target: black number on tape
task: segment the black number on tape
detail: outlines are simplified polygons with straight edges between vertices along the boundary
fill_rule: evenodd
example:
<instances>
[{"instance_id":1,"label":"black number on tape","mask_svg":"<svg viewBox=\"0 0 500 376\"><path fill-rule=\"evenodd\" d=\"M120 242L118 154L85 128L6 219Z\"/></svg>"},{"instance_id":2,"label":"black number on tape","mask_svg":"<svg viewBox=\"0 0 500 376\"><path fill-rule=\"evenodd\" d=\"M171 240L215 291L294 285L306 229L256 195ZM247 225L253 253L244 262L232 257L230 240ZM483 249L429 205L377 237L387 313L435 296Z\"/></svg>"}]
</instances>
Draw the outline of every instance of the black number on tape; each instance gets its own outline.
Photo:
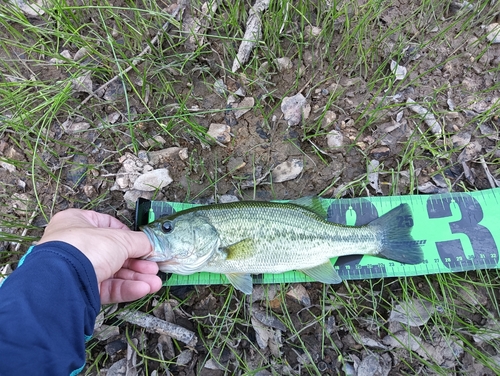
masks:
<instances>
[{"instance_id":1,"label":"black number on tape","mask_svg":"<svg viewBox=\"0 0 500 376\"><path fill-rule=\"evenodd\" d=\"M430 219L444 218L453 216L451 206L454 202L458 207L461 214L461 219L457 221L449 222L450 231L454 234L463 234L467 236L469 240L474 254L473 259L482 264L496 264L498 259L498 248L490 231L479 223L483 218L483 211L478 201L474 198L466 194L454 194L453 196L449 195L441 195L438 198L430 197L427 202L427 211ZM454 240L437 241L436 246L442 262L450 269L471 269L474 264L465 254L462 243L460 239L452 239Z\"/></svg>"}]
</instances>

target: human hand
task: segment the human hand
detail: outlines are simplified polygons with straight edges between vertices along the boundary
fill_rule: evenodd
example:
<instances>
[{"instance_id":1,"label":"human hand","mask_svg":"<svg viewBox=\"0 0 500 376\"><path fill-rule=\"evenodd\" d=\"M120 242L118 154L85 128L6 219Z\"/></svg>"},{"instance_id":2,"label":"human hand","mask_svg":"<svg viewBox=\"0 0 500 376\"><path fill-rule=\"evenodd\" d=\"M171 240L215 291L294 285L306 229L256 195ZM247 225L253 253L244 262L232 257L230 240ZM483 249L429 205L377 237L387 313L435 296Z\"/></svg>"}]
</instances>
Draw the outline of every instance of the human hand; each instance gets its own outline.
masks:
<instances>
[{"instance_id":1,"label":"human hand","mask_svg":"<svg viewBox=\"0 0 500 376\"><path fill-rule=\"evenodd\" d=\"M130 301L138 299L150 293L158 291L162 284L161 279L157 276L158 266L155 262L136 259L148 255L153 250L145 233L132 231L114 217L96 212L77 209L69 209L57 213L51 220L38 244L53 241L63 241L76 247L91 261L96 273L102 304Z\"/></svg>"}]
</instances>

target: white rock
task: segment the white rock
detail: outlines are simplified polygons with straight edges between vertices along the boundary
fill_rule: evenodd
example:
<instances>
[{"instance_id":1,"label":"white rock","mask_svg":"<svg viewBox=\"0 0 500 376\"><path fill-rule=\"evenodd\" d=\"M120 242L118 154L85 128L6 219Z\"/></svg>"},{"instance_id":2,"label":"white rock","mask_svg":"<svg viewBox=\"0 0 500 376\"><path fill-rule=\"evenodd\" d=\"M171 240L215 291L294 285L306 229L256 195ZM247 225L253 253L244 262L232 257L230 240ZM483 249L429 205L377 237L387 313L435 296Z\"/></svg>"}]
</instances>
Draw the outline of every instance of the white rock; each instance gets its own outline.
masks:
<instances>
[{"instance_id":1,"label":"white rock","mask_svg":"<svg viewBox=\"0 0 500 376\"><path fill-rule=\"evenodd\" d=\"M294 179L299 176L303 169L303 164L302 160L297 159L293 159L290 161L286 161L280 164L273 169L272 174L273 182L276 183L282 182Z\"/></svg>"},{"instance_id":2,"label":"white rock","mask_svg":"<svg viewBox=\"0 0 500 376\"><path fill-rule=\"evenodd\" d=\"M182 148L179 152L179 158L184 161L188 159L189 157L188 153L188 149L186 148Z\"/></svg>"},{"instance_id":3,"label":"white rock","mask_svg":"<svg viewBox=\"0 0 500 376\"><path fill-rule=\"evenodd\" d=\"M284 119L287 121L289 126L297 125L302 121L300 120L306 119L309 115L311 108L307 102L305 97L300 93L299 93L291 97L284 97L281 104L281 109L284 115Z\"/></svg>"},{"instance_id":4,"label":"white rock","mask_svg":"<svg viewBox=\"0 0 500 376\"><path fill-rule=\"evenodd\" d=\"M133 189L132 190L128 190L124 195L124 199L127 205L127 208L132 210L135 209L136 202L138 198L151 199L152 199L154 192L152 191L141 191Z\"/></svg>"},{"instance_id":5,"label":"white rock","mask_svg":"<svg viewBox=\"0 0 500 376\"><path fill-rule=\"evenodd\" d=\"M343 144L343 137L342 133L336 130L331 130L327 135L327 144L329 148L334 149L341 147Z\"/></svg>"},{"instance_id":6,"label":"white rock","mask_svg":"<svg viewBox=\"0 0 500 376\"><path fill-rule=\"evenodd\" d=\"M486 38L492 43L500 43L500 24L496 23L493 23L485 27L486 32L487 34Z\"/></svg>"},{"instance_id":7,"label":"white rock","mask_svg":"<svg viewBox=\"0 0 500 376\"><path fill-rule=\"evenodd\" d=\"M327 127L328 126L332 124L337 118L336 113L332 111L328 110L330 111L326 111L324 116L323 119L323 126Z\"/></svg>"},{"instance_id":8,"label":"white rock","mask_svg":"<svg viewBox=\"0 0 500 376\"><path fill-rule=\"evenodd\" d=\"M187 155L187 148L173 147L168 148L156 151L152 151L147 153L149 159L149 163L154 166L159 164L164 163L169 160L173 160L179 157L182 159L181 152L185 152Z\"/></svg>"},{"instance_id":9,"label":"white rock","mask_svg":"<svg viewBox=\"0 0 500 376\"><path fill-rule=\"evenodd\" d=\"M255 101L253 97L245 97L241 102L231 108L235 109L234 114L237 119L239 118L252 109L255 103Z\"/></svg>"},{"instance_id":10,"label":"white rock","mask_svg":"<svg viewBox=\"0 0 500 376\"><path fill-rule=\"evenodd\" d=\"M22 0L18 0L16 1L15 1L21 10L26 16L34 18L38 18L43 15L45 14L45 11L41 8L46 5L43 0L37 0L32 3L26 3Z\"/></svg>"},{"instance_id":11,"label":"white rock","mask_svg":"<svg viewBox=\"0 0 500 376\"><path fill-rule=\"evenodd\" d=\"M184 366L188 365L191 361L193 357L193 351L189 350L184 350L178 355L176 363L178 367L179 366Z\"/></svg>"},{"instance_id":12,"label":"white rock","mask_svg":"<svg viewBox=\"0 0 500 376\"><path fill-rule=\"evenodd\" d=\"M80 76L75 78L71 81L72 85L74 91L79 92L93 93L93 83L91 77L91 73L90 71Z\"/></svg>"},{"instance_id":13,"label":"white rock","mask_svg":"<svg viewBox=\"0 0 500 376\"><path fill-rule=\"evenodd\" d=\"M227 90L227 86L222 79L216 79L214 83L214 89L218 95L224 95L225 94Z\"/></svg>"},{"instance_id":14,"label":"white rock","mask_svg":"<svg viewBox=\"0 0 500 376\"><path fill-rule=\"evenodd\" d=\"M16 169L15 165L12 164L4 161L0 161L0 167L12 173L16 171Z\"/></svg>"},{"instance_id":15,"label":"white rock","mask_svg":"<svg viewBox=\"0 0 500 376\"><path fill-rule=\"evenodd\" d=\"M370 186L374 189L375 189L376 193L382 193L379 183L379 174L378 169L380 164L378 160L371 160L368 166L367 171L368 181Z\"/></svg>"},{"instance_id":16,"label":"white rock","mask_svg":"<svg viewBox=\"0 0 500 376\"><path fill-rule=\"evenodd\" d=\"M282 72L283 71L288 70L293 68L293 64L290 58L286 57L282 57L275 60L275 61L278 71Z\"/></svg>"},{"instance_id":17,"label":"white rock","mask_svg":"<svg viewBox=\"0 0 500 376\"><path fill-rule=\"evenodd\" d=\"M86 122L74 122L71 120L67 120L61 124L61 126L65 132L65 133L70 134L74 134L80 132L81 132L90 128L90 124Z\"/></svg>"},{"instance_id":18,"label":"white rock","mask_svg":"<svg viewBox=\"0 0 500 376\"><path fill-rule=\"evenodd\" d=\"M231 134L230 136L231 129L228 125L224 124L215 123L211 123L209 129L207 133L208 137L208 141L212 141L213 142L212 138L221 143L225 144L230 142L231 140Z\"/></svg>"},{"instance_id":19,"label":"white rock","mask_svg":"<svg viewBox=\"0 0 500 376\"><path fill-rule=\"evenodd\" d=\"M84 47L82 47L76 52L73 58L76 61L80 60L88 55L88 52L86 48Z\"/></svg>"},{"instance_id":20,"label":"white rock","mask_svg":"<svg viewBox=\"0 0 500 376\"><path fill-rule=\"evenodd\" d=\"M406 67L399 65L396 61L392 60L391 61L391 65L390 63L391 71L395 76L395 79L398 80L403 80L405 77L407 73L407 71Z\"/></svg>"},{"instance_id":21,"label":"white rock","mask_svg":"<svg viewBox=\"0 0 500 376\"><path fill-rule=\"evenodd\" d=\"M165 187L173 181L169 174L168 169L164 168L160 169L156 169L139 176L135 181L133 187L134 189L144 191L154 191Z\"/></svg>"},{"instance_id":22,"label":"white rock","mask_svg":"<svg viewBox=\"0 0 500 376\"><path fill-rule=\"evenodd\" d=\"M226 194L221 196L220 195L219 201L220 203L224 203L237 202L239 201L238 197L237 197L233 195Z\"/></svg>"},{"instance_id":23,"label":"white rock","mask_svg":"<svg viewBox=\"0 0 500 376\"><path fill-rule=\"evenodd\" d=\"M306 38L309 37L316 37L320 35L322 30L322 29L316 26L313 26L309 25L304 28L304 30Z\"/></svg>"}]
</instances>

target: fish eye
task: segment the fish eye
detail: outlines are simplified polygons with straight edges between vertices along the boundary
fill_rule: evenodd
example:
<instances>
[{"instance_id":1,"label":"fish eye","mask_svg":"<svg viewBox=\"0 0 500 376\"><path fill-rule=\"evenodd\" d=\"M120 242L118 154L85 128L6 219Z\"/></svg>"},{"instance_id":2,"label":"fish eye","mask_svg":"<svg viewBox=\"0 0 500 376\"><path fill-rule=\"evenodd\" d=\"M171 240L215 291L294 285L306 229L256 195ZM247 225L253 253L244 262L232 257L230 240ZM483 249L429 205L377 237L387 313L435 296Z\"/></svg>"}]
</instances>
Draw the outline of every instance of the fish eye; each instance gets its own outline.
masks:
<instances>
[{"instance_id":1,"label":"fish eye","mask_svg":"<svg viewBox=\"0 0 500 376\"><path fill-rule=\"evenodd\" d=\"M173 231L174 226L172 222L170 221L166 221L162 223L161 228L162 232L166 234L167 234Z\"/></svg>"}]
</instances>

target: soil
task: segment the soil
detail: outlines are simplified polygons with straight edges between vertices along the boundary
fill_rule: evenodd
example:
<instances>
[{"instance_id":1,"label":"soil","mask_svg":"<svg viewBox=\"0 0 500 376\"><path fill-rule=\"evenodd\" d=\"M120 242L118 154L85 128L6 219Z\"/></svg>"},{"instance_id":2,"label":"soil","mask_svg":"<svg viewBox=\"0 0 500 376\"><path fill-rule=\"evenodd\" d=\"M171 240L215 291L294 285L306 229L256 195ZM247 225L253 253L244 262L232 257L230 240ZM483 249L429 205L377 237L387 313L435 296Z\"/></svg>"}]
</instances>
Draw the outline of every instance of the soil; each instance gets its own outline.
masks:
<instances>
[{"instance_id":1,"label":"soil","mask_svg":"<svg viewBox=\"0 0 500 376\"><path fill-rule=\"evenodd\" d=\"M33 225L27 235L39 237L47 218L31 214L42 206L47 216L70 207L93 209L116 216L132 226L134 211L124 202L124 189L112 189L126 152L147 161L147 153L173 147L187 148L188 159L175 155L154 163L153 169L167 168L173 182L156 193L155 200L212 202L227 194L243 199L290 199L321 194L325 197L355 197L380 194L415 194L428 182L426 193L492 188L478 160L481 156L494 166L500 156L498 145L499 111L490 111L500 97L496 84L499 80L500 44L473 43L484 34L479 24L471 23L478 31L461 33L455 5L436 4L440 17L408 24L383 43L375 45L375 37L418 8L420 1L400 0L384 11L373 39L361 40L362 49L378 48L369 64L358 63L341 54L332 63L333 53L342 40L343 21L341 16L333 25L330 46L310 40L305 42L301 54L287 38L279 39L294 67L282 71L271 65L260 75L230 74L220 66L231 67L232 61L220 38L209 38L215 31L209 28L205 52L182 68L185 74L172 71L170 92L162 93L163 84L153 72L146 77L150 100L148 106L158 119L153 119L139 96L142 70L129 72L127 83L118 80L76 112L62 111L43 137L45 144L34 157L24 145L32 140L6 131L0 137L0 155L16 161L16 166L0 166L1 216ZM305 284L312 304L306 308L290 297L278 296L281 301L269 300L249 301L243 295L226 305L227 286L172 288L161 293L184 304L174 312L175 322L204 336L191 352L192 359L182 366L173 362L169 372L179 375L219 375L231 373L276 374L354 374L344 364L357 368L373 354L380 374L410 374L418 371L431 374L418 357L412 357L408 351L364 346L360 338L355 338L341 316L353 314L339 311L327 312L335 323L330 330L317 318L321 313L323 284ZM288 314L300 336L284 331L279 333L281 339L263 349L257 346L255 329L249 324L254 305L276 315ZM372 307L372 296L353 313L356 330L378 343L388 333L386 324L368 322L371 317L388 317L391 305ZM107 369L125 356L124 323L119 336L91 342L91 359L106 352L100 368ZM389 57L397 58L394 48L402 39L407 46L398 62L410 70L405 80L390 87L373 86L373 76L390 76L390 67L379 69ZM288 125L280 108L282 98L301 92L306 98L312 113L297 125ZM19 69L24 76L34 75L39 81L56 84L71 73L29 58ZM221 79L230 93L242 88L256 103L251 110L236 119L234 107L244 98L236 96L232 104L213 87L216 79ZM427 125L404 104L409 98L427 105L442 126L444 136L432 135ZM273 184L271 171L282 162L300 160L304 168L295 179ZM494 375L494 371L482 367L466 352L446 372ZM146 355L158 359L159 335L144 334L139 328L129 327L129 333L141 342ZM212 123L229 125L231 138L229 143L199 142ZM376 158L386 173L379 174L380 193L367 183L353 184L366 176L368 162ZM390 302L392 293L402 289L398 282L389 280L374 289L381 295L373 301ZM332 149L327 145L327 133L333 130L342 133L344 146ZM169 350L164 347L162 354L168 360L178 356L185 346L178 343ZM72 133L64 128L70 112L73 126L87 122L89 128ZM71 100L74 110L88 96L86 92L74 92ZM93 91L113 77L91 76ZM256 48L252 64L264 64L264 48ZM164 373L158 362L147 360L148 369ZM417 186L410 185L407 175L410 170L417 174ZM112 1L127 16L127 1ZM341 296L351 294L344 286L331 287ZM206 367L216 352L221 355L213 369ZM171 49L172 38L162 37L160 46ZM328 124L323 118L327 110L335 113L335 119ZM23 229L9 228L2 222L2 231L19 234ZM435 27L445 31L443 40L434 38ZM369 282L355 282L363 289L375 291ZM436 185L435 174L447 179L445 186ZM0 59L23 51L0 51ZM14 245L3 241L1 249L14 251ZM234 326L218 327L223 319L235 322ZM99 15L87 10L86 23ZM450 135L465 137L466 142L452 141ZM189 53L186 46L177 46L176 53ZM491 5L489 22L494 23L496 14ZM494 350L485 345L485 353L498 357ZM180 32L172 27L167 33L176 36ZM183 17L196 12L188 6ZM32 164L33 157L43 161L44 168L38 163ZM174 61L174 56L167 56L165 66ZM139 374L144 374L145 364L138 366ZM8 30L0 30L1 37L8 37ZM15 255L1 263L15 262ZM410 148L413 162L406 159ZM479 322L484 326L484 317L476 317ZM67 45L73 55L78 50ZM89 66L100 63L89 59ZM297 80L297 69L304 71ZM300 20L291 20L297 28ZM177 98L188 98L181 104ZM241 368L244 361L250 369ZM488 93L478 98L475 93ZM26 250L25 244L16 254Z\"/></svg>"}]
</instances>

